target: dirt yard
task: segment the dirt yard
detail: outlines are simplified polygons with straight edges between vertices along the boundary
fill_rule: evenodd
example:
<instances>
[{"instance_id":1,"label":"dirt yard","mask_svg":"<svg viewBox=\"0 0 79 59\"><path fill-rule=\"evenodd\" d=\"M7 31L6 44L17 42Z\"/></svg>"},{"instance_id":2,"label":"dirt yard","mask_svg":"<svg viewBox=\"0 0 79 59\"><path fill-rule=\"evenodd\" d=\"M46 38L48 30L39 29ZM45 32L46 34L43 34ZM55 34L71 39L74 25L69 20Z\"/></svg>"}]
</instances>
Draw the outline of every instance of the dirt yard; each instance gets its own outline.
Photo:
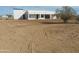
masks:
<instances>
[{"instance_id":1,"label":"dirt yard","mask_svg":"<svg viewBox=\"0 0 79 59\"><path fill-rule=\"evenodd\" d=\"M6 20L0 20L0 52L25 52L23 53L31 52L36 53L40 52L38 53L43 52L41 53L45 52L44 53L50 52L48 53L59 52L79 52L79 24L40 24L39 22L33 21L21 21L23 20L19 21L9 20L10 21Z\"/></svg>"}]
</instances>

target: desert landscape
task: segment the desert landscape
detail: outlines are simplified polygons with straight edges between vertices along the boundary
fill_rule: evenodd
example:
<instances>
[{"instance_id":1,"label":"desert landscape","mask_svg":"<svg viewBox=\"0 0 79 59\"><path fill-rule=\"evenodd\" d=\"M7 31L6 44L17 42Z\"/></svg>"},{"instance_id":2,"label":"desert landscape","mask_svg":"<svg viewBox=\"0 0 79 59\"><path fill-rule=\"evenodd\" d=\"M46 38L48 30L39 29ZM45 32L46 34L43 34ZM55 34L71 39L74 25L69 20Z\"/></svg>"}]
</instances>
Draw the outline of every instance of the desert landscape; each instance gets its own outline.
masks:
<instances>
[{"instance_id":1,"label":"desert landscape","mask_svg":"<svg viewBox=\"0 0 79 59\"><path fill-rule=\"evenodd\" d=\"M0 52L16 52L20 53L18 52L27 53L51 53L55 52L53 53L58 52L56 53L63 52L79 52L79 24L44 24L39 21L35 21L21 20L0 20Z\"/></svg>"}]
</instances>

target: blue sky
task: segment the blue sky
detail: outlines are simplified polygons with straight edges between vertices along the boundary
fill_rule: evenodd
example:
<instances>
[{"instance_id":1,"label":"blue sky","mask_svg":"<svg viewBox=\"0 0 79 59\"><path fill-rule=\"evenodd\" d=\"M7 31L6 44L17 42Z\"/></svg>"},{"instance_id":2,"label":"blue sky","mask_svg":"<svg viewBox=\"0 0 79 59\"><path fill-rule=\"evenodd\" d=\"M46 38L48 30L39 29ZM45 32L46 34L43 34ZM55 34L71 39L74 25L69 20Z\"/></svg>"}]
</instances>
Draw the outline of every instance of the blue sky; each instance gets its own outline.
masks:
<instances>
[{"instance_id":1,"label":"blue sky","mask_svg":"<svg viewBox=\"0 0 79 59\"><path fill-rule=\"evenodd\" d=\"M0 15L12 14L13 12L13 8L18 8L28 10L45 10L50 11L54 11L58 8L61 8L57 6L0 6ZM79 6L74 6L73 8L75 9L78 14L79 14Z\"/></svg>"}]
</instances>

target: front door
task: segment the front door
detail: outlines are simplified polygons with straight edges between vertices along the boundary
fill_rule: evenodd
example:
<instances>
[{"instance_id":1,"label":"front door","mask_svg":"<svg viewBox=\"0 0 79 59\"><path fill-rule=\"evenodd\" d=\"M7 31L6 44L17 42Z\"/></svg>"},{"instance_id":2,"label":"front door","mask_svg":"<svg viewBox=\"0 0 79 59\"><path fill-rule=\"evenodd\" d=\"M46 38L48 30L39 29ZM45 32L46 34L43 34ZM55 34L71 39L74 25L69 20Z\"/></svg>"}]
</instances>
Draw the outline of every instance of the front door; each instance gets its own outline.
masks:
<instances>
[{"instance_id":1,"label":"front door","mask_svg":"<svg viewBox=\"0 0 79 59\"><path fill-rule=\"evenodd\" d=\"M23 16L23 19L26 19L25 13Z\"/></svg>"},{"instance_id":2,"label":"front door","mask_svg":"<svg viewBox=\"0 0 79 59\"><path fill-rule=\"evenodd\" d=\"M39 17L38 13L36 16L36 19L40 18Z\"/></svg>"},{"instance_id":3,"label":"front door","mask_svg":"<svg viewBox=\"0 0 79 59\"><path fill-rule=\"evenodd\" d=\"M45 17L45 19L50 19L50 15L48 14L46 14Z\"/></svg>"}]
</instances>

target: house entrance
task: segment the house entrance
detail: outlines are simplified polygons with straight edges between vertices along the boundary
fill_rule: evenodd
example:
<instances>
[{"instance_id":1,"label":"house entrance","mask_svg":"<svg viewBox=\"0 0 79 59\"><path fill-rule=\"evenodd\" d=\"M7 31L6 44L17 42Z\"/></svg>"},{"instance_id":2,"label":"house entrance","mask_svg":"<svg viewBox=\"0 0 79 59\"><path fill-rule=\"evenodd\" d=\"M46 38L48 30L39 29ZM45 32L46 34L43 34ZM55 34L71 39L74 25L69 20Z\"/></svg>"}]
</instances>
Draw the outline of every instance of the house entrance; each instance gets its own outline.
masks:
<instances>
[{"instance_id":1,"label":"house entrance","mask_svg":"<svg viewBox=\"0 0 79 59\"><path fill-rule=\"evenodd\" d=\"M40 18L39 17L38 13L36 16L36 19Z\"/></svg>"},{"instance_id":2,"label":"house entrance","mask_svg":"<svg viewBox=\"0 0 79 59\"><path fill-rule=\"evenodd\" d=\"M50 15L48 13L46 16L45 14L45 19L50 19Z\"/></svg>"},{"instance_id":3,"label":"house entrance","mask_svg":"<svg viewBox=\"0 0 79 59\"><path fill-rule=\"evenodd\" d=\"M26 19L25 13L23 16L23 19Z\"/></svg>"}]
</instances>

